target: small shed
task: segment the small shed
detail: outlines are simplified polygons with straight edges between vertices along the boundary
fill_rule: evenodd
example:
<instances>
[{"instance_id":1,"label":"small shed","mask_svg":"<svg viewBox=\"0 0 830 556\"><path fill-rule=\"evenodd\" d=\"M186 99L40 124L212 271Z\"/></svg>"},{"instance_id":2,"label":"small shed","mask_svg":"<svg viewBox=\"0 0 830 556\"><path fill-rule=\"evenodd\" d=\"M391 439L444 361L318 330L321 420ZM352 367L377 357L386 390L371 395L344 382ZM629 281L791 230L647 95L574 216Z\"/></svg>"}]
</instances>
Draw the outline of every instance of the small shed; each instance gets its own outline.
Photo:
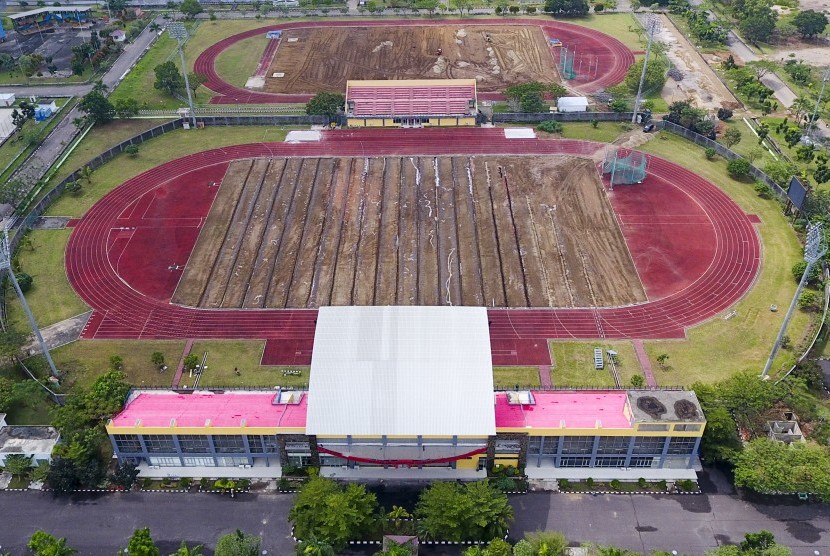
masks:
<instances>
[{"instance_id":1,"label":"small shed","mask_svg":"<svg viewBox=\"0 0 830 556\"><path fill-rule=\"evenodd\" d=\"M588 101L587 97L560 97L557 101L557 110L560 112L584 112L588 110Z\"/></svg>"},{"instance_id":2,"label":"small shed","mask_svg":"<svg viewBox=\"0 0 830 556\"><path fill-rule=\"evenodd\" d=\"M57 110L57 106L54 99L46 98L38 99L35 109L35 121L39 122L50 118Z\"/></svg>"},{"instance_id":3,"label":"small shed","mask_svg":"<svg viewBox=\"0 0 830 556\"><path fill-rule=\"evenodd\" d=\"M119 43L125 42L127 37L125 31L121 30L116 30L112 32L111 32L109 36L116 42Z\"/></svg>"},{"instance_id":4,"label":"small shed","mask_svg":"<svg viewBox=\"0 0 830 556\"><path fill-rule=\"evenodd\" d=\"M15 93L0 93L0 106L4 107L8 107L13 106L16 101Z\"/></svg>"}]
</instances>

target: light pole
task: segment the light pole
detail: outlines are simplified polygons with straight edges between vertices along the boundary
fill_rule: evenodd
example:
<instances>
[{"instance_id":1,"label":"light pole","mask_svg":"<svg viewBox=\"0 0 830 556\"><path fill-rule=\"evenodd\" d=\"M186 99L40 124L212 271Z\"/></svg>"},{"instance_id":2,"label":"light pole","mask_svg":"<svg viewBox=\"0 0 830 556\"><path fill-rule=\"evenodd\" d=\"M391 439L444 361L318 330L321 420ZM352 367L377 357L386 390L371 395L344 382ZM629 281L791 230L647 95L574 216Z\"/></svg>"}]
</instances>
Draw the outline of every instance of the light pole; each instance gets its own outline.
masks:
<instances>
[{"instance_id":1,"label":"light pole","mask_svg":"<svg viewBox=\"0 0 830 556\"><path fill-rule=\"evenodd\" d=\"M7 272L29 322L30 326L42 352L49 366L51 375L58 379L58 373L55 365L47 346L44 341L38 326L13 271L11 263L11 254L8 237L8 232L4 228L0 242L0 273L4 270Z\"/></svg>"},{"instance_id":2,"label":"light pole","mask_svg":"<svg viewBox=\"0 0 830 556\"><path fill-rule=\"evenodd\" d=\"M647 48L641 73L637 94L635 98L631 123L637 123L637 117L641 101L641 97L645 79L648 62L650 56L650 52L654 36L654 34L660 30L660 21L657 16L649 16L646 22L645 26L648 37Z\"/></svg>"},{"instance_id":3,"label":"light pole","mask_svg":"<svg viewBox=\"0 0 830 556\"><path fill-rule=\"evenodd\" d=\"M174 22L168 26L168 31L171 37L177 39L177 46L180 57L182 69L188 101L191 124L192 129L196 129L196 120L192 92L189 86L189 79L182 46L184 42L188 37L187 31L184 25L180 23Z\"/></svg>"},{"instance_id":4,"label":"light pole","mask_svg":"<svg viewBox=\"0 0 830 556\"><path fill-rule=\"evenodd\" d=\"M813 141L815 137L814 133L814 126L819 110L823 96L828 80L830 80L830 68L825 73L823 79L822 85L818 99L817 99L813 114L812 115L809 126L809 134Z\"/></svg>"},{"instance_id":5,"label":"light pole","mask_svg":"<svg viewBox=\"0 0 830 556\"><path fill-rule=\"evenodd\" d=\"M824 255L827 251L827 247L824 241L822 229L820 222L809 226L808 228L804 254L804 259L807 264L785 317L768 359L761 375L762 379L766 378L769 372L797 303L801 292L803 288L806 284L809 276L814 266Z\"/></svg>"}]
</instances>

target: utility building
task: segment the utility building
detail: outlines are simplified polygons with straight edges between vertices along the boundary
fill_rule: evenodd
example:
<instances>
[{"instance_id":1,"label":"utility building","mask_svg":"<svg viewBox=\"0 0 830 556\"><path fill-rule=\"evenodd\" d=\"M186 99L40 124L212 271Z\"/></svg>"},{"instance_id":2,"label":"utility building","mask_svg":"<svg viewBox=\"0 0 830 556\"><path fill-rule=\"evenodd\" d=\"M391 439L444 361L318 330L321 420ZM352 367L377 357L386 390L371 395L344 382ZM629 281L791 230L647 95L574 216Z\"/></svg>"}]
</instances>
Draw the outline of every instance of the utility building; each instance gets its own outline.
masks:
<instances>
[{"instance_id":1,"label":"utility building","mask_svg":"<svg viewBox=\"0 0 830 556\"><path fill-rule=\"evenodd\" d=\"M476 124L477 109L476 90L476 81L472 79L442 79L438 80L349 80L347 84L345 113L349 127L391 127L472 126Z\"/></svg>"}]
</instances>

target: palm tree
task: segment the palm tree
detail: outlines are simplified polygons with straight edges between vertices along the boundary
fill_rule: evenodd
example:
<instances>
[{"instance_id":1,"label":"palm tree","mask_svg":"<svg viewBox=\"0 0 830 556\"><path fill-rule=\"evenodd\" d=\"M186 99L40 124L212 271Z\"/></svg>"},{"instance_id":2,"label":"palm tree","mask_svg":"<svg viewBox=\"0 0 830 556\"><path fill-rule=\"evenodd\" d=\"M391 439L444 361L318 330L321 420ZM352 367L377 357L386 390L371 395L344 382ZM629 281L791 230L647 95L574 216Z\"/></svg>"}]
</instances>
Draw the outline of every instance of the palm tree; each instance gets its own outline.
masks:
<instances>
[{"instance_id":1,"label":"palm tree","mask_svg":"<svg viewBox=\"0 0 830 556\"><path fill-rule=\"evenodd\" d=\"M309 539L300 541L296 548L296 554L299 556L335 556L335 552L332 546L328 542L313 535L311 535Z\"/></svg>"},{"instance_id":2,"label":"palm tree","mask_svg":"<svg viewBox=\"0 0 830 556\"><path fill-rule=\"evenodd\" d=\"M203 545L197 545L189 549L183 540L181 546L173 553L168 556L202 556L202 551Z\"/></svg>"}]
</instances>

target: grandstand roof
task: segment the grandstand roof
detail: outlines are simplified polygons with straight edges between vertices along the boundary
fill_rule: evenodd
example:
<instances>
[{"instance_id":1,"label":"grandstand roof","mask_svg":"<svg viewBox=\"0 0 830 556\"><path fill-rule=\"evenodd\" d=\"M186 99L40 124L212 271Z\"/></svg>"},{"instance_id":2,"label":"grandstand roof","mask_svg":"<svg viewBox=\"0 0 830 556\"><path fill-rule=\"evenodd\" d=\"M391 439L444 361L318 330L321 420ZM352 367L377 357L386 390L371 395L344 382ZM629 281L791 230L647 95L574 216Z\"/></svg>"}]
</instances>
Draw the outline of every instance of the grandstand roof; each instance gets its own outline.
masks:
<instances>
[{"instance_id":1,"label":"grandstand roof","mask_svg":"<svg viewBox=\"0 0 830 556\"><path fill-rule=\"evenodd\" d=\"M488 436L496 433L493 406L493 382L489 330L486 309L482 307L412 306L385 307L378 306L320 307L317 321L310 375L307 434L342 436L348 435L395 436Z\"/></svg>"},{"instance_id":2,"label":"grandstand roof","mask_svg":"<svg viewBox=\"0 0 830 556\"><path fill-rule=\"evenodd\" d=\"M82 12L90 11L92 6L62 6L60 7L44 7L19 13L11 14L8 16L11 20L15 20L36 15L43 13L59 13Z\"/></svg>"},{"instance_id":3,"label":"grandstand roof","mask_svg":"<svg viewBox=\"0 0 830 556\"><path fill-rule=\"evenodd\" d=\"M472 79L439 79L437 80L351 80L347 82L347 112L349 116L368 117L433 116L468 116L474 114L474 108L471 110L470 101L476 100L476 81Z\"/></svg>"}]
</instances>

